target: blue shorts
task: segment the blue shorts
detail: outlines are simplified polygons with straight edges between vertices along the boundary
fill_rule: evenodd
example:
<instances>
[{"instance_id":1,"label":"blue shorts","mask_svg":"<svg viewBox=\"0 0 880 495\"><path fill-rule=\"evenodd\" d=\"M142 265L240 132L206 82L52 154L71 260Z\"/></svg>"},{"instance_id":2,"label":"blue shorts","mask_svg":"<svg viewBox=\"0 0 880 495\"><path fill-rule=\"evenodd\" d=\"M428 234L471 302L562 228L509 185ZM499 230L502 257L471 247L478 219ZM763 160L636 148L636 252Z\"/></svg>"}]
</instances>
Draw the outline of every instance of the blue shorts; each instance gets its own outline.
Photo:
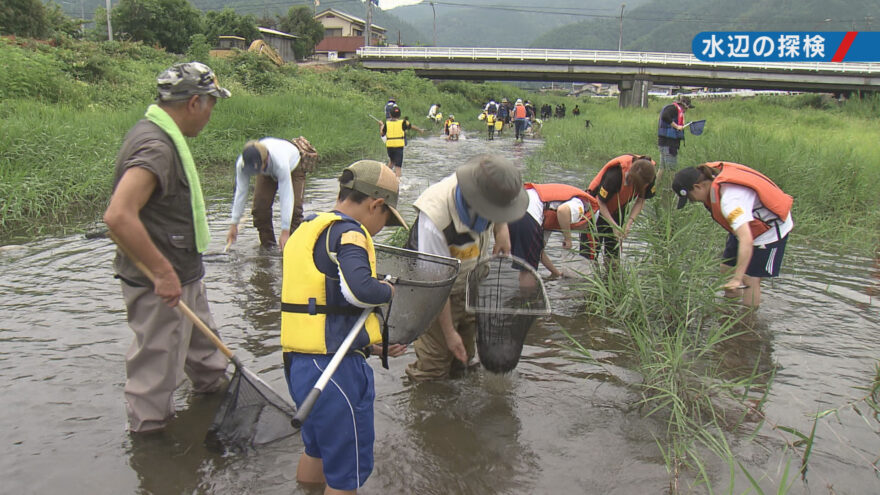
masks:
<instances>
[{"instance_id":1,"label":"blue shorts","mask_svg":"<svg viewBox=\"0 0 880 495\"><path fill-rule=\"evenodd\" d=\"M533 268L537 269L544 246L543 233L543 229L531 215L527 213L517 221L508 224L509 233L511 242L511 253L529 263Z\"/></svg>"},{"instance_id":2,"label":"blue shorts","mask_svg":"<svg viewBox=\"0 0 880 495\"><path fill-rule=\"evenodd\" d=\"M746 271L746 275L753 277L765 278L778 276L780 270L788 235L775 242L761 246L754 246L752 256ZM729 266L735 266L738 248L738 240L734 234L729 234L727 239L725 248L722 254L723 264Z\"/></svg>"},{"instance_id":3,"label":"blue shorts","mask_svg":"<svg viewBox=\"0 0 880 495\"><path fill-rule=\"evenodd\" d=\"M393 167L403 168L402 167L404 151L404 147L388 147L387 152L389 159Z\"/></svg>"},{"instance_id":4,"label":"blue shorts","mask_svg":"<svg viewBox=\"0 0 880 495\"><path fill-rule=\"evenodd\" d=\"M302 427L301 432L306 454L322 460L324 476L329 487L339 490L354 490L363 485L373 469L374 421L373 407L375 396L373 371L361 354L352 353L343 358ZM332 358L332 355L285 353L285 361L289 363L287 378L290 394L298 408L314 386L317 380Z\"/></svg>"}]
</instances>

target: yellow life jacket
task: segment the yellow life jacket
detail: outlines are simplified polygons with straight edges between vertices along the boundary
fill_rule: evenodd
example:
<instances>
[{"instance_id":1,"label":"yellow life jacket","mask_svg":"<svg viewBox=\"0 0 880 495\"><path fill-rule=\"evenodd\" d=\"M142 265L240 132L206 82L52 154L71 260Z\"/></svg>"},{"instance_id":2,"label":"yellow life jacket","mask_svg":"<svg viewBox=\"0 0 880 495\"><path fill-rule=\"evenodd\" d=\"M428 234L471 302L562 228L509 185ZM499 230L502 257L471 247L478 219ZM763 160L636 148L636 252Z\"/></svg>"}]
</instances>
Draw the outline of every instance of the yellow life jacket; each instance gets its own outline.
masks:
<instances>
[{"instance_id":1,"label":"yellow life jacket","mask_svg":"<svg viewBox=\"0 0 880 495\"><path fill-rule=\"evenodd\" d=\"M314 262L314 249L324 248L335 262L336 254L330 252L330 246L316 246L319 236L335 222L343 219L337 213L320 213L314 218L302 223L294 232L285 246L284 256L281 301L282 305L281 332L281 344L284 352L295 352L313 354L327 354L334 353L363 309L349 304L342 306L327 306L327 276L318 269ZM371 344L381 342L381 332L378 317L374 312L367 319L365 325L352 345L352 350ZM376 277L376 262L372 238L367 230L361 225L366 241L364 247L368 254L372 277ZM338 285L339 281L330 277Z\"/></svg>"},{"instance_id":2,"label":"yellow life jacket","mask_svg":"<svg viewBox=\"0 0 880 495\"><path fill-rule=\"evenodd\" d=\"M397 148L405 146L405 133L403 127L403 120L388 120L386 123L386 148Z\"/></svg>"},{"instance_id":3,"label":"yellow life jacket","mask_svg":"<svg viewBox=\"0 0 880 495\"><path fill-rule=\"evenodd\" d=\"M486 119L487 127L491 126L492 127L496 126L495 125L496 118L495 114L487 113Z\"/></svg>"}]
</instances>

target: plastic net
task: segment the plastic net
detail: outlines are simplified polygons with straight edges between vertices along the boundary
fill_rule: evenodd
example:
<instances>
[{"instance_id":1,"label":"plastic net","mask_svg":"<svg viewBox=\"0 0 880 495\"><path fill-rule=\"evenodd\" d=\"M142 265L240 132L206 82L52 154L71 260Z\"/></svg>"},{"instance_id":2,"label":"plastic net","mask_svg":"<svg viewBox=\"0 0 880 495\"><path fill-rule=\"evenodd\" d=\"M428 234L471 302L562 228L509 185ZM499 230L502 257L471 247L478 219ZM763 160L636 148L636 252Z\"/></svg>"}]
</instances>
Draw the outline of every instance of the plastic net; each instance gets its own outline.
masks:
<instances>
[{"instance_id":1,"label":"plastic net","mask_svg":"<svg viewBox=\"0 0 880 495\"><path fill-rule=\"evenodd\" d=\"M517 366L528 331L538 316L550 314L550 304L542 280L531 266L521 259L510 256L496 256L479 262L475 268L468 276L466 298L466 311L475 314L477 327L477 350L483 368L494 373L507 373Z\"/></svg>"},{"instance_id":2,"label":"plastic net","mask_svg":"<svg viewBox=\"0 0 880 495\"><path fill-rule=\"evenodd\" d=\"M295 407L276 393L272 388L253 373L238 365L216 414L206 437L206 443L217 450L240 452L290 436L299 431L292 426L291 421L296 412Z\"/></svg>"},{"instance_id":3,"label":"plastic net","mask_svg":"<svg viewBox=\"0 0 880 495\"><path fill-rule=\"evenodd\" d=\"M449 295L458 272L460 263L458 259L427 254L415 251L377 244L375 248L377 269L380 279L389 274L395 278L395 294L388 319L389 331L389 343L409 344L426 331L431 322L443 307Z\"/></svg>"},{"instance_id":4,"label":"plastic net","mask_svg":"<svg viewBox=\"0 0 880 495\"><path fill-rule=\"evenodd\" d=\"M697 121L691 122L689 126L688 125L689 130L693 135L698 136L702 134L707 120L699 120Z\"/></svg>"}]
</instances>

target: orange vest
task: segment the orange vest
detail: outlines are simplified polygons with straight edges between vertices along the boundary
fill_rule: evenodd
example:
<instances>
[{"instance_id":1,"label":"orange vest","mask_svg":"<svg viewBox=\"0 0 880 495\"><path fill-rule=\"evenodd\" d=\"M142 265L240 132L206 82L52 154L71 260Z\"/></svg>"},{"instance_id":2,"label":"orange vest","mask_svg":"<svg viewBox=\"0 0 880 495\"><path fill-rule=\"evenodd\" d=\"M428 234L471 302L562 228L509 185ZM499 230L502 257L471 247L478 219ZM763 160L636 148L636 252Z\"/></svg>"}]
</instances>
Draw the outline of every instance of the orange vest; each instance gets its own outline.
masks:
<instances>
[{"instance_id":1,"label":"orange vest","mask_svg":"<svg viewBox=\"0 0 880 495\"><path fill-rule=\"evenodd\" d=\"M526 110L524 106L522 105L516 105L514 108L514 118L518 119L521 118L526 118Z\"/></svg>"},{"instance_id":2,"label":"orange vest","mask_svg":"<svg viewBox=\"0 0 880 495\"><path fill-rule=\"evenodd\" d=\"M589 209L585 209L584 215L584 219L571 225L572 230L582 227L588 223L594 211L598 210L598 205L597 200L582 190L573 186L562 184L544 184L524 183L525 189L534 189L537 193L539 198L544 204L544 220L542 226L544 230L561 230L558 220L557 211L549 208L549 203L559 201L564 202L574 198L578 198L590 205Z\"/></svg>"},{"instance_id":3,"label":"orange vest","mask_svg":"<svg viewBox=\"0 0 880 495\"><path fill-rule=\"evenodd\" d=\"M713 180L708 197L704 205L711 213L714 220L729 232L734 233L729 223L722 213L720 205L720 185L726 183L737 184L754 190L763 206L779 217L782 222L789 216L793 202L793 198L780 189L774 182L759 172L744 165L728 162L712 162L704 164L710 167L721 169L720 174ZM754 239L771 228L767 223L756 218L749 222L749 226Z\"/></svg>"},{"instance_id":4,"label":"orange vest","mask_svg":"<svg viewBox=\"0 0 880 495\"><path fill-rule=\"evenodd\" d=\"M621 189L615 194L607 198L603 199L609 211L612 215L629 203L636 194L631 185L626 184L626 177L634 160L638 159L639 155L627 154L616 157L607 163L603 167L590 183L587 189L588 193L597 198L601 196L598 189L604 175L610 168L617 166L621 167L622 175ZM655 162L651 159L651 163L656 166Z\"/></svg>"}]
</instances>

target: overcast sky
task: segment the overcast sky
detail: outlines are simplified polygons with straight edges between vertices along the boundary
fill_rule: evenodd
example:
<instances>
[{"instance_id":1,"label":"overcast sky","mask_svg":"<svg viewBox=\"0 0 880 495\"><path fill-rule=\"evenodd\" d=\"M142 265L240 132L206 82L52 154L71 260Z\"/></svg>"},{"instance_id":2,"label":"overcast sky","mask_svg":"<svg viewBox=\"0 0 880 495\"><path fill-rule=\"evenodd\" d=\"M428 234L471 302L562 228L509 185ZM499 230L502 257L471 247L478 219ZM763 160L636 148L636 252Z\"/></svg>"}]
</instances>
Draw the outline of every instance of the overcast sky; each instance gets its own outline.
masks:
<instances>
[{"instance_id":1,"label":"overcast sky","mask_svg":"<svg viewBox=\"0 0 880 495\"><path fill-rule=\"evenodd\" d=\"M410 5L414 5L422 2L422 0L379 0L379 7L383 10L389 10L397 7Z\"/></svg>"}]
</instances>

